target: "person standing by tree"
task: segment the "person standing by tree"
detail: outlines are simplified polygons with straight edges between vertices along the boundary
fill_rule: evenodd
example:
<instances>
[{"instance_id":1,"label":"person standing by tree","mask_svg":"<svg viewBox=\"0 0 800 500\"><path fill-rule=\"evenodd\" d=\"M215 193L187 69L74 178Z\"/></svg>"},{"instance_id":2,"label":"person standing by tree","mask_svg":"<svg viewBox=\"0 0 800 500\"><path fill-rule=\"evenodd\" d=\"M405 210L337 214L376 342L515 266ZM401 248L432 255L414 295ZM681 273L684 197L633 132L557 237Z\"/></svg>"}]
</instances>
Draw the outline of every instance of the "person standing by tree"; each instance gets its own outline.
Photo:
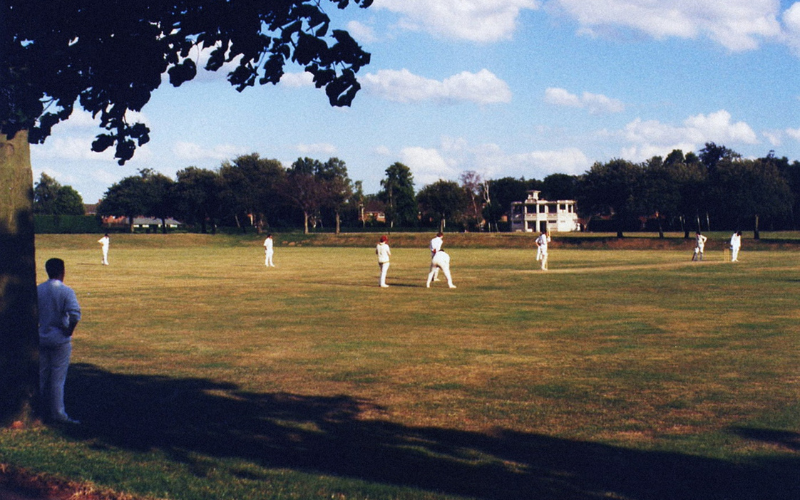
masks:
<instances>
[{"instance_id":1,"label":"person standing by tree","mask_svg":"<svg viewBox=\"0 0 800 500\"><path fill-rule=\"evenodd\" d=\"M548 244L550 241L550 236L546 231L542 231L538 238L535 241L537 248L537 260L540 261L541 270L545 271L548 270Z\"/></svg>"},{"instance_id":2,"label":"person standing by tree","mask_svg":"<svg viewBox=\"0 0 800 500\"><path fill-rule=\"evenodd\" d=\"M738 262L738 254L740 250L741 246L741 231L736 231L732 236L730 241L731 255L732 262Z\"/></svg>"},{"instance_id":3,"label":"person standing by tree","mask_svg":"<svg viewBox=\"0 0 800 500\"><path fill-rule=\"evenodd\" d=\"M376 247L376 253L378 257L378 263L380 270L380 276L379 283L380 287L385 288L390 286L386 284L386 277L390 263L391 251L388 243L388 239L385 235L381 236L380 240Z\"/></svg>"},{"instance_id":4,"label":"person standing by tree","mask_svg":"<svg viewBox=\"0 0 800 500\"><path fill-rule=\"evenodd\" d=\"M700 231L696 231L696 244L693 255L692 260L695 261L702 261L704 256L704 247L707 240L706 236L702 235Z\"/></svg>"},{"instance_id":5,"label":"person standing by tree","mask_svg":"<svg viewBox=\"0 0 800 500\"><path fill-rule=\"evenodd\" d=\"M24 0L5 0L0 3L0 148L0 183L4 189L0 209L0 253L9 265L0 267L0 301L13 309L14 321L4 321L0 333L0 362L3 366L0 387L0 425L15 422L32 423L30 409L37 382L35 353L37 348L35 242L30 191L33 184L29 143L43 143L57 123L70 119L77 103L100 121L103 131L91 144L96 153L112 148L120 165L131 159L136 149L150 141L150 130L144 123L131 121L131 112L139 113L165 79L175 88L199 75L197 59L189 54L208 51L203 70L227 72L227 81L240 92L258 84L278 84L287 64L297 64L313 75L316 88L324 88L331 106L349 106L361 87L355 76L371 59L345 29L335 29L320 0L294 0L287 2L248 2L246 7L224 2L152 2L130 3L123 9L112 2L64 3L44 14L41 3ZM350 5L369 6L373 0L336 0L324 3L343 9Z\"/></svg>"},{"instance_id":6,"label":"person standing by tree","mask_svg":"<svg viewBox=\"0 0 800 500\"><path fill-rule=\"evenodd\" d=\"M49 279L37 287L39 318L40 393L42 401L42 408L45 418L50 418L56 422L76 424L80 422L70 418L65 411L64 400L64 390L72 349L71 337L81 317L81 310L74 291L63 283L65 275L65 264L62 259L52 258L46 262L45 267Z\"/></svg>"},{"instance_id":7,"label":"person standing by tree","mask_svg":"<svg viewBox=\"0 0 800 500\"><path fill-rule=\"evenodd\" d=\"M265 251L265 265L268 267L275 267L273 260L274 251L272 233L268 233L264 243Z\"/></svg>"},{"instance_id":8,"label":"person standing by tree","mask_svg":"<svg viewBox=\"0 0 800 500\"><path fill-rule=\"evenodd\" d=\"M110 242L110 238L108 232L98 241L102 246L102 265L109 265L108 260L108 254Z\"/></svg>"}]
</instances>

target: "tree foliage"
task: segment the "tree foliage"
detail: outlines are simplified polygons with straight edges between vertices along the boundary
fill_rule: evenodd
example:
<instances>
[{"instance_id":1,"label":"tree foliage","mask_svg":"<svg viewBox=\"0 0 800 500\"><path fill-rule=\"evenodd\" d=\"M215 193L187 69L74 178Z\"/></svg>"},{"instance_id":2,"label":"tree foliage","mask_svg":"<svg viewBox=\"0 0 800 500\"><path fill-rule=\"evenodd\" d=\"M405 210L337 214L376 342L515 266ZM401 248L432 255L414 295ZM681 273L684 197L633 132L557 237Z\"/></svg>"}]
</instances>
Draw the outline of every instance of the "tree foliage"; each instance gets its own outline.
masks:
<instances>
[{"instance_id":1,"label":"tree foliage","mask_svg":"<svg viewBox=\"0 0 800 500\"><path fill-rule=\"evenodd\" d=\"M469 197L464 188L455 182L451 181L440 180L434 183L424 187L419 193L417 197L423 217L427 217L437 222L440 231L444 231L447 221L458 223L463 222L465 212L469 205Z\"/></svg>"},{"instance_id":2,"label":"tree foliage","mask_svg":"<svg viewBox=\"0 0 800 500\"><path fill-rule=\"evenodd\" d=\"M39 181L35 184L33 193L34 199L34 213L45 215L85 215L85 210L82 198L79 193L70 186L63 186L53 178L42 172Z\"/></svg>"},{"instance_id":3,"label":"tree foliage","mask_svg":"<svg viewBox=\"0 0 800 500\"><path fill-rule=\"evenodd\" d=\"M203 234L208 233L208 225L210 224L214 233L221 217L222 199L222 180L217 172L192 166L177 172L175 186L173 190L174 212L173 217L192 225L199 224Z\"/></svg>"},{"instance_id":4,"label":"tree foliage","mask_svg":"<svg viewBox=\"0 0 800 500\"><path fill-rule=\"evenodd\" d=\"M203 51L210 53L205 70L216 71L227 65L235 65L227 74L228 80L239 92L253 85L279 82L287 62L297 63L313 75L316 87L325 89L331 106L348 106L360 87L354 75L371 60L346 31L331 29L331 21L318 0L287 0L278 2L207 0L184 1L152 0L122 4L105 0L79 0L72 2L45 2L41 0L3 0L0 7L0 131L12 137L20 130L28 130L31 143L43 142L56 124L69 118L77 104L98 118L105 133L98 135L92 146L93 151L103 151L114 145L116 158L122 163L131 158L136 147L149 142L149 130L143 123L129 123L129 112L141 110L162 82L162 74L168 74L170 83L177 87L197 75L196 53ZM341 10L349 4L350 0L329 0ZM362 7L368 7L373 0L353 0Z\"/></svg>"},{"instance_id":5,"label":"tree foliage","mask_svg":"<svg viewBox=\"0 0 800 500\"><path fill-rule=\"evenodd\" d=\"M396 162L387 168L385 172L385 177L381 182L381 190L378 194L378 199L384 203L386 207L385 214L390 227L398 226L416 226L418 213L413 176L410 168L400 162Z\"/></svg>"},{"instance_id":6,"label":"tree foliage","mask_svg":"<svg viewBox=\"0 0 800 500\"><path fill-rule=\"evenodd\" d=\"M240 228L245 229L244 220L250 218L250 223L260 231L262 227L269 224L269 220L277 214L277 210L282 200L286 176L284 168L278 160L270 159L263 159L256 153L237 157L231 162L226 162L220 167L219 174L222 188L221 195L224 206Z\"/></svg>"},{"instance_id":7,"label":"tree foliage","mask_svg":"<svg viewBox=\"0 0 800 500\"><path fill-rule=\"evenodd\" d=\"M133 231L134 217L143 215L147 210L148 196L144 178L148 175L148 171L140 171L139 175L126 177L115 183L107 190L97 208L98 215L105 216L122 216L127 217L129 226L129 232Z\"/></svg>"},{"instance_id":8,"label":"tree foliage","mask_svg":"<svg viewBox=\"0 0 800 500\"><path fill-rule=\"evenodd\" d=\"M638 205L642 201L638 196L642 179L642 168L634 163L620 159L614 159L607 163L595 163L582 179L582 186L578 200L579 206L585 211L595 214L613 214L618 222L617 237L623 237L625 225L633 218L641 213Z\"/></svg>"},{"instance_id":9,"label":"tree foliage","mask_svg":"<svg viewBox=\"0 0 800 500\"><path fill-rule=\"evenodd\" d=\"M351 179L349 178L346 165L344 161L337 158L331 158L322 164L316 174L317 181L321 184L322 194L322 207L327 209L333 212L335 221L335 232L339 235L341 228L341 213L345 208L353 193L353 185Z\"/></svg>"},{"instance_id":10,"label":"tree foliage","mask_svg":"<svg viewBox=\"0 0 800 500\"><path fill-rule=\"evenodd\" d=\"M317 178L318 172L323 168L323 164L319 160L307 158L298 158L287 171L287 186L286 195L294 206L303 212L303 219L304 234L309 234L309 223L315 225L317 217L324 200L324 190Z\"/></svg>"},{"instance_id":11,"label":"tree foliage","mask_svg":"<svg viewBox=\"0 0 800 500\"><path fill-rule=\"evenodd\" d=\"M483 218L482 209L484 205L484 188L483 179L479 173L470 170L462 173L459 177L461 185L468 197L469 203L465 216L467 220L467 224L477 228L483 227Z\"/></svg>"}]
</instances>

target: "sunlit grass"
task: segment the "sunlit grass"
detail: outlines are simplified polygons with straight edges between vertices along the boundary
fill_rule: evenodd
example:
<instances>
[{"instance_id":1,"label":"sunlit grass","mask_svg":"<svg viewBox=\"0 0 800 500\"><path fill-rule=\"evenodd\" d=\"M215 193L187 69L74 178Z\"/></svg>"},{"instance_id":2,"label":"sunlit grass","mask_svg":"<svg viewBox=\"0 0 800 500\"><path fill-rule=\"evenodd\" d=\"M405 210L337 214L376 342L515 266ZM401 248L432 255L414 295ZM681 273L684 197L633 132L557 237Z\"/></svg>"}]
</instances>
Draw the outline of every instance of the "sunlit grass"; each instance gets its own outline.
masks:
<instances>
[{"instance_id":1,"label":"sunlit grass","mask_svg":"<svg viewBox=\"0 0 800 500\"><path fill-rule=\"evenodd\" d=\"M549 272L538 271L532 248L449 248L456 291L439 282L425 289L429 258L426 247L394 247L387 289L379 289L374 246L345 248L276 246L275 269L265 269L260 239L154 235L113 237L109 267L100 266L100 249L92 236L38 238L38 269L48 257L59 256L67 262L66 282L77 291L85 316L76 333L67 405L70 414L84 422L79 431L30 431L0 434L0 460L150 495L184 499L255 498L446 498L442 493L504 499L527 491L524 478L538 484L536 454L511 460L474 443L508 432L636 450L659 450L738 463L754 456L796 459L797 449L735 435L732 429L753 428L797 434L800 429L800 344L797 253L743 251L740 264L725 262L723 251L709 252L704 263L690 263L691 251L577 250L552 247ZM424 477L421 457L443 463L528 471L495 497L488 485L468 487L452 479ZM315 403L304 406L305 418L293 410L298 401L340 401L353 403L346 416L313 417ZM341 458L312 459L310 453L335 455L346 435L339 418L370 436L366 449L344 447ZM466 450L446 452L430 442L436 431L457 433ZM115 383L125 387L143 407L141 416L115 413L130 403ZM401 447L375 429L386 426L406 436ZM107 427L103 417L145 435L141 439ZM232 414L222 409L242 405L251 414ZM390 470L410 460L408 476ZM206 437L201 445L182 435L194 432ZM157 426L154 438L140 421ZM503 474L484 472L482 478L499 479ZM367 467L360 459L376 451ZM161 384L172 393L152 392Z\"/></svg>"}]
</instances>

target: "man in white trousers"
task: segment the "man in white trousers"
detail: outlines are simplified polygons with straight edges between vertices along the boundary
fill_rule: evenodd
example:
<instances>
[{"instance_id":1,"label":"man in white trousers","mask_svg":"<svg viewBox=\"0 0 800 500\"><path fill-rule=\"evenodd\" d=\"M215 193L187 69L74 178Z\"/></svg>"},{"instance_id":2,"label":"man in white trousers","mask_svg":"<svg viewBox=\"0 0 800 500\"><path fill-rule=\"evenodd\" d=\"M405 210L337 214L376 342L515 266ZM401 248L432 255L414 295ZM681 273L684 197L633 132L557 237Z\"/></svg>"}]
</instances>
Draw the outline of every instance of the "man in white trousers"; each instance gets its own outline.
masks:
<instances>
[{"instance_id":1,"label":"man in white trousers","mask_svg":"<svg viewBox=\"0 0 800 500\"><path fill-rule=\"evenodd\" d=\"M548 244L550 241L550 237L548 233L543 230L540 235L535 242L537 246L537 260L540 261L541 266L541 270L545 271L548 270Z\"/></svg>"},{"instance_id":2,"label":"man in white trousers","mask_svg":"<svg viewBox=\"0 0 800 500\"><path fill-rule=\"evenodd\" d=\"M102 246L102 265L108 265L108 254L110 242L110 238L108 232L98 241Z\"/></svg>"},{"instance_id":3,"label":"man in white trousers","mask_svg":"<svg viewBox=\"0 0 800 500\"><path fill-rule=\"evenodd\" d=\"M443 232L438 232L436 236L430 241L429 247L431 254L431 259L433 259L437 252L441 250L443 242ZM434 277L434 281L439 281L438 275L439 269L438 266L435 271Z\"/></svg>"},{"instance_id":4,"label":"man in white trousers","mask_svg":"<svg viewBox=\"0 0 800 500\"><path fill-rule=\"evenodd\" d=\"M730 243L731 253L732 262L738 262L738 256L741 246L741 231L737 231L732 235Z\"/></svg>"},{"instance_id":5,"label":"man in white trousers","mask_svg":"<svg viewBox=\"0 0 800 500\"><path fill-rule=\"evenodd\" d=\"M378 263L380 270L380 274L379 283L380 287L385 288L390 286L386 284L386 278L390 262L391 251L388 243L388 239L385 235L381 236L380 240L376 247L376 253L378 257Z\"/></svg>"},{"instance_id":6,"label":"man in white trousers","mask_svg":"<svg viewBox=\"0 0 800 500\"><path fill-rule=\"evenodd\" d=\"M269 233L266 238L264 243L265 251L265 265L268 267L275 267L273 260L274 249L273 248L273 239L271 233Z\"/></svg>"},{"instance_id":7,"label":"man in white trousers","mask_svg":"<svg viewBox=\"0 0 800 500\"><path fill-rule=\"evenodd\" d=\"M434 278L435 273L440 269L442 270L447 280L449 288L453 289L457 287L453 284L450 269L450 256L442 250L438 250L432 259L430 271L427 280L426 287L430 288L431 282Z\"/></svg>"}]
</instances>

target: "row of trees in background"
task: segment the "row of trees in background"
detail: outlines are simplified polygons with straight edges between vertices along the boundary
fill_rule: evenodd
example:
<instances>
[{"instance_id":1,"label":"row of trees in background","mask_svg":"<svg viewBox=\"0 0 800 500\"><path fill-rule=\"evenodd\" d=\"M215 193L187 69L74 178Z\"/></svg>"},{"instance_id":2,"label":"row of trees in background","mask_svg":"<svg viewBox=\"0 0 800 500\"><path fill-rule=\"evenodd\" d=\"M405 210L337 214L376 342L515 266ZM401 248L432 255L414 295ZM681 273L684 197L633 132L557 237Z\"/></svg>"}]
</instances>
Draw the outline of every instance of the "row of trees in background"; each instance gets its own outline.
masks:
<instances>
[{"instance_id":1,"label":"row of trees in background","mask_svg":"<svg viewBox=\"0 0 800 500\"><path fill-rule=\"evenodd\" d=\"M754 230L757 238L759 229L796 229L800 223L800 162L776 157L772 152L764 158L748 159L725 147L709 143L697 154L674 150L665 158L657 156L639 164L621 159L595 163L584 175L551 174L542 180L515 178L484 179L474 171L463 172L458 182L440 180L416 190L411 169L399 162L387 167L378 194L364 194L361 181L351 181L344 161L334 157L324 162L309 158L300 158L287 169L277 160L259 158L259 154L243 155L212 170L189 167L178 172L175 180L147 168L110 186L98 207L98 214L124 216L132 223L134 216L147 216L163 220L173 217L204 232L214 232L219 225L249 229L303 227L305 232L318 228L362 227L376 222L364 214L383 212L387 228L450 227L459 230L503 230L511 202L525 200L528 190L539 190L545 200L577 200L579 211L588 230L615 230L620 238L625 232L646 229L656 231L683 231L687 238L694 230ZM83 214L79 193L44 174L34 189L35 211L42 214Z\"/></svg>"},{"instance_id":2,"label":"row of trees in background","mask_svg":"<svg viewBox=\"0 0 800 500\"><path fill-rule=\"evenodd\" d=\"M800 218L800 161L789 162L787 158L776 158L772 152L765 157L756 159L744 159L736 151L708 142L698 154L675 150L665 158L657 156L639 164L618 159L605 163L597 163L585 174L578 179L577 199L582 213L613 215L618 237L622 237L624 230L640 229L645 221L653 224L663 238L664 229L682 230L687 238L690 230L752 230L759 238L759 228L780 229L797 229Z\"/></svg>"},{"instance_id":3,"label":"row of trees in background","mask_svg":"<svg viewBox=\"0 0 800 500\"><path fill-rule=\"evenodd\" d=\"M229 225L241 228L255 227L259 230L271 226L284 227L293 226L301 219L305 231L317 226L323 218L331 220L338 233L341 226L342 214L350 210L362 192L360 182L353 183L348 176L346 164L337 158L331 158L325 162L308 158L300 158L287 169L277 160L259 158L258 154L239 156L232 161L226 162L217 170L189 167L178 172L175 180L149 169L140 170L138 175L127 177L109 188L97 208L99 216L126 216L130 222L136 216L145 216L160 219L163 226L167 218L174 217L205 232L214 232L219 225Z\"/></svg>"}]
</instances>

